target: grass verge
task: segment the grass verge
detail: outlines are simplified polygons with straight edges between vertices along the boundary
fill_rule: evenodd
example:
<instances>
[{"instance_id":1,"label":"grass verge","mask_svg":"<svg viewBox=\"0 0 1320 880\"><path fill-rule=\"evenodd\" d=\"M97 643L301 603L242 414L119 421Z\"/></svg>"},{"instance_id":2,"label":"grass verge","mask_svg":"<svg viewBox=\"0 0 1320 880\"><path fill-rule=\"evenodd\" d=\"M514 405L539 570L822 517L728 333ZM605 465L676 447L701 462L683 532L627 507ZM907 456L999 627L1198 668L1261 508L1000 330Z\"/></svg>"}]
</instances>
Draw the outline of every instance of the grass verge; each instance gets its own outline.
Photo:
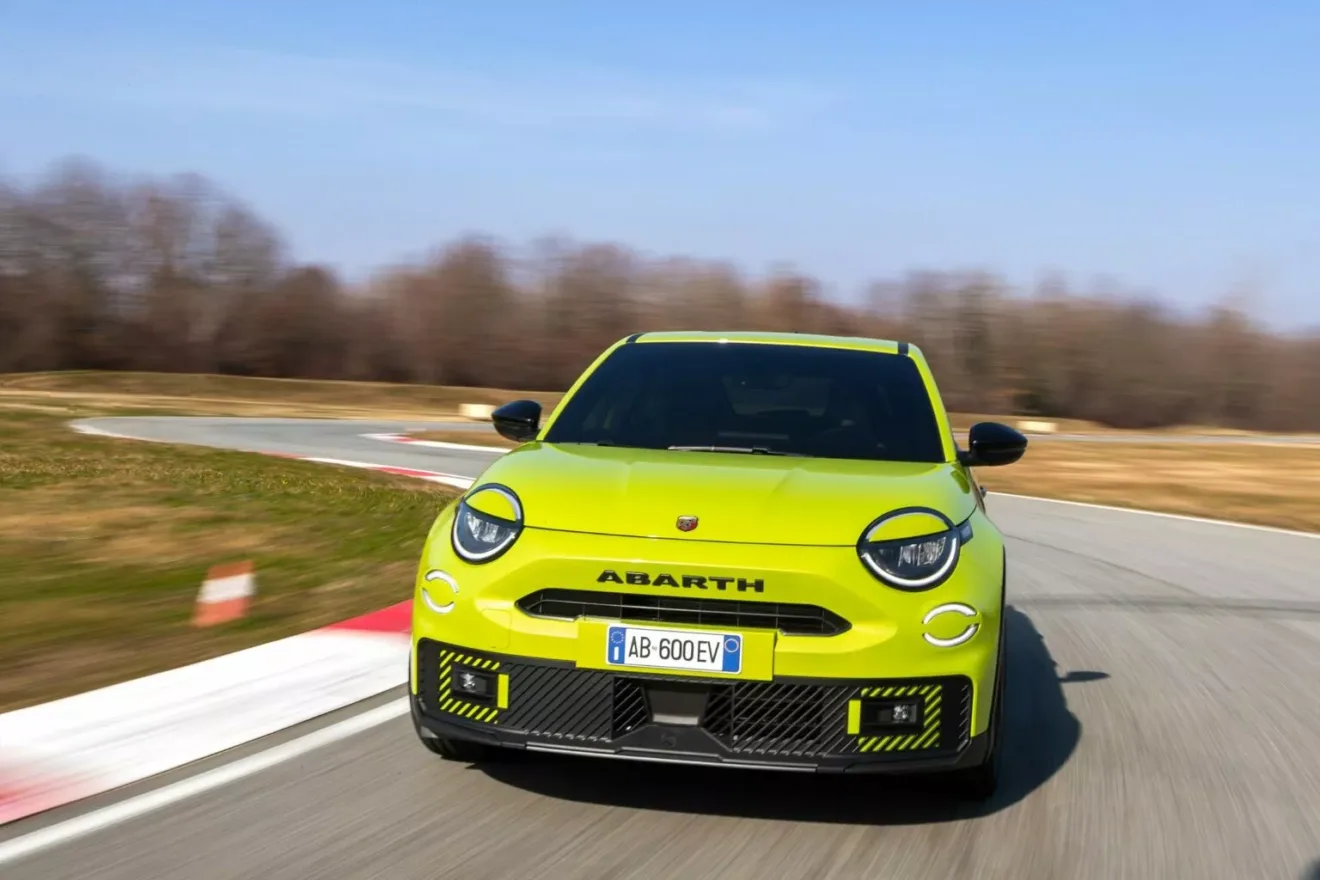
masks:
<instances>
[{"instance_id":1,"label":"grass verge","mask_svg":"<svg viewBox=\"0 0 1320 880\"><path fill-rule=\"evenodd\" d=\"M437 511L456 493L449 488L411 479L249 454L76 435L67 429L64 418L0 410L0 670L0 712L211 657L371 611L408 598L422 541ZM259 591L246 621L198 631L189 624L196 595L210 565L247 559L254 561Z\"/></svg>"},{"instance_id":2,"label":"grass verge","mask_svg":"<svg viewBox=\"0 0 1320 880\"><path fill-rule=\"evenodd\" d=\"M1009 467L981 469L979 479L991 492L995 491L1150 510L1320 533L1320 445L1128 443L1118 442L1074 442L1049 440L1032 444L1023 460Z\"/></svg>"},{"instance_id":3,"label":"grass verge","mask_svg":"<svg viewBox=\"0 0 1320 880\"><path fill-rule=\"evenodd\" d=\"M1026 457L1012 467L980 469L978 477L988 490L1159 511L1308 531L1320 530L1320 445L1129 443L1116 441L1099 443L1048 439L1030 444ZM428 431L411 435L437 441L508 448L515 445L492 431Z\"/></svg>"}]
</instances>

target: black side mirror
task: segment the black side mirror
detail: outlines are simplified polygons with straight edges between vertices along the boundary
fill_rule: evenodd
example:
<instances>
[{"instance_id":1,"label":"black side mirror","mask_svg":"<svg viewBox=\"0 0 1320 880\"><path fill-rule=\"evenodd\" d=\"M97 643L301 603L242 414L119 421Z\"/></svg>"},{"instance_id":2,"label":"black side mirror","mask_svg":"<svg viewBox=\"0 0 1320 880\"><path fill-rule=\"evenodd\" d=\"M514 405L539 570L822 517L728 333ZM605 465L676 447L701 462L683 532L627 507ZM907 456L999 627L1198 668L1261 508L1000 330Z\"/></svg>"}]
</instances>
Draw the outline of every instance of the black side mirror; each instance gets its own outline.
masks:
<instances>
[{"instance_id":1,"label":"black side mirror","mask_svg":"<svg viewBox=\"0 0 1320 880\"><path fill-rule=\"evenodd\" d=\"M969 449L959 451L958 457L960 462L968 467L987 466L1001 466L1011 464L1019 460L1026 451L1028 440L1024 435L1009 426L998 423L986 422L974 424L969 433Z\"/></svg>"},{"instance_id":2,"label":"black side mirror","mask_svg":"<svg viewBox=\"0 0 1320 880\"><path fill-rule=\"evenodd\" d=\"M506 404L494 410L492 414L492 421L497 432L502 436L512 441L521 443L535 438L539 430L539 424L542 408L540 404L533 400L518 400Z\"/></svg>"}]
</instances>

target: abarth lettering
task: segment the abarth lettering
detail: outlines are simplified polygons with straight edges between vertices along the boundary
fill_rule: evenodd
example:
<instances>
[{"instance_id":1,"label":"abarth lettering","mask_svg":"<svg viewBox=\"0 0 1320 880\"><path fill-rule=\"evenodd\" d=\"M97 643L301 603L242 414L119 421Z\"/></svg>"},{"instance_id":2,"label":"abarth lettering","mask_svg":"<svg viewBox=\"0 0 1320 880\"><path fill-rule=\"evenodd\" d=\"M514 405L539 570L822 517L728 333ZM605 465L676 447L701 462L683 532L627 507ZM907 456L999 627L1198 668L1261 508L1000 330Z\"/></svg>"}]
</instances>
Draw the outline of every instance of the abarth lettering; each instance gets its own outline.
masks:
<instances>
[{"instance_id":1,"label":"abarth lettering","mask_svg":"<svg viewBox=\"0 0 1320 880\"><path fill-rule=\"evenodd\" d=\"M631 571L621 574L612 570L605 570L597 578L597 583L614 583L635 586L652 586L688 589L727 591L734 589L739 592L764 593L764 580L759 578L754 579L717 576L675 575L664 573L653 576L647 573Z\"/></svg>"}]
</instances>

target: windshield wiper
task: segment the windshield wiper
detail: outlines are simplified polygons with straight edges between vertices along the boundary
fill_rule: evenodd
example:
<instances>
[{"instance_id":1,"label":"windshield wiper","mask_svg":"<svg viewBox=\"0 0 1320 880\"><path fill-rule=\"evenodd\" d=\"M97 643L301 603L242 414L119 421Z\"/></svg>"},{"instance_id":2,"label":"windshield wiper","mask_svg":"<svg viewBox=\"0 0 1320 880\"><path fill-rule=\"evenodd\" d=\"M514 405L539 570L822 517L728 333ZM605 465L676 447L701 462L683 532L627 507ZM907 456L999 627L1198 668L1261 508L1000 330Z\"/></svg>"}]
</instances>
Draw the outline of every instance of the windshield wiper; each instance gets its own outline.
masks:
<instances>
[{"instance_id":1,"label":"windshield wiper","mask_svg":"<svg viewBox=\"0 0 1320 880\"><path fill-rule=\"evenodd\" d=\"M802 453L795 453L777 450L762 446L741 447L736 446L699 445L686 446L677 445L667 447L668 450L679 451L697 451L752 454L801 457Z\"/></svg>"}]
</instances>

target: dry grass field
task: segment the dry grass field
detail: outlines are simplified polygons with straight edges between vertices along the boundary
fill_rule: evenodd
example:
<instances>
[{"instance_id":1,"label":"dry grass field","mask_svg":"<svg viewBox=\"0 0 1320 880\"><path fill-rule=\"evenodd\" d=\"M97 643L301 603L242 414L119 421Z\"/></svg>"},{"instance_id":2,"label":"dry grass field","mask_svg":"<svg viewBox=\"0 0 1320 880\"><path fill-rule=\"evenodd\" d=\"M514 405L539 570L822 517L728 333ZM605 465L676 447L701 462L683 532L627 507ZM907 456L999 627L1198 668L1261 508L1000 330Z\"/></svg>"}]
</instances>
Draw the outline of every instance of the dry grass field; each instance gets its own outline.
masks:
<instances>
[{"instance_id":1,"label":"dry grass field","mask_svg":"<svg viewBox=\"0 0 1320 880\"><path fill-rule=\"evenodd\" d=\"M47 414L7 411L0 405L0 669L0 712L200 660L371 611L410 598L420 546L437 511L455 495L452 489L417 480L249 454L79 435L67 430L64 420ZM254 561L259 592L247 620L199 631L189 624L195 599L209 566L244 560Z\"/></svg>"}]
</instances>

